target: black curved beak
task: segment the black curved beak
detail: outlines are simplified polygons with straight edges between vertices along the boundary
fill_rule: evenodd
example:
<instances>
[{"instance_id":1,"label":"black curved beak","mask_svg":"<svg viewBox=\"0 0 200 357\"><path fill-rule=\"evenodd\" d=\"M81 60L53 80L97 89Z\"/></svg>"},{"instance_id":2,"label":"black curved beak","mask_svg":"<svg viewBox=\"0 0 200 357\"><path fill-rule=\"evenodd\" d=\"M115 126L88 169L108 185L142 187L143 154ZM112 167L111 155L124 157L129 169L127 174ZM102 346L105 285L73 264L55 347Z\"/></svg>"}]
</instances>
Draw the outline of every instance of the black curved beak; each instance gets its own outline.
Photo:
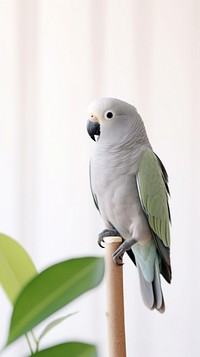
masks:
<instances>
[{"instance_id":1,"label":"black curved beak","mask_svg":"<svg viewBox=\"0 0 200 357\"><path fill-rule=\"evenodd\" d=\"M93 140L96 141L95 138L95 136L100 136L100 124L97 122L95 122L88 120L87 125L87 129L88 133Z\"/></svg>"}]
</instances>

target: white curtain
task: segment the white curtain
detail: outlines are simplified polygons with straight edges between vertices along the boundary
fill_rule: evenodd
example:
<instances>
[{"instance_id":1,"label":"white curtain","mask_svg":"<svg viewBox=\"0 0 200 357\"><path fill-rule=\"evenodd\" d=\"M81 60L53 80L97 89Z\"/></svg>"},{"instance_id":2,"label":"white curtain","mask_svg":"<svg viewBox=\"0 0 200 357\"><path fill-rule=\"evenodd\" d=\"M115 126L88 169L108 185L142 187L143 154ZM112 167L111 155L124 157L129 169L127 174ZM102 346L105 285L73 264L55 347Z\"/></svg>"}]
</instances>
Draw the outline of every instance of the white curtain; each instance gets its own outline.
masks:
<instances>
[{"instance_id":1,"label":"white curtain","mask_svg":"<svg viewBox=\"0 0 200 357\"><path fill-rule=\"evenodd\" d=\"M172 245L171 254L173 273L172 285L162 282L166 303L166 314L147 311L141 300L137 272L129 260L125 259L124 278L127 348L127 357L200 357L200 283L199 279L200 241L199 234L200 206L200 166L199 162L200 142L200 21L200 2L196 0L13 0L0 0L0 222L0 231L17 239L30 253L39 271L51 264L75 256L105 254L97 245L97 236L103 225L91 199L88 175L88 163L93 144L86 132L86 110L89 103L98 97L107 96L117 97L135 105L142 116L152 145L166 166L170 178L172 222ZM105 287L103 283L99 288L87 294L56 315L60 316L78 309L78 314L50 333L43 342L43 346L66 340L83 340L98 344L100 357L107 356L106 326L104 313L105 307ZM0 289L0 313L1 347L5 343L11 307ZM25 341L20 340L2 353L2 357L20 357L28 353Z\"/></svg>"}]
</instances>

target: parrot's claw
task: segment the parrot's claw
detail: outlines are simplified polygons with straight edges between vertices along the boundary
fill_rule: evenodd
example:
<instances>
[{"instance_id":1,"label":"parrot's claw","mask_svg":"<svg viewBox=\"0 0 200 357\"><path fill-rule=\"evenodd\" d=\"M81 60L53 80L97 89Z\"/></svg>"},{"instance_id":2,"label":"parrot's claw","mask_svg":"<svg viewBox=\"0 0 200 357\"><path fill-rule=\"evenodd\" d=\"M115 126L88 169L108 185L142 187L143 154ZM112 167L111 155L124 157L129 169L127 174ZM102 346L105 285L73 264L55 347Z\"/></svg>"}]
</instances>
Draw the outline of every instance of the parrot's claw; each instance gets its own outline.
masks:
<instances>
[{"instance_id":1,"label":"parrot's claw","mask_svg":"<svg viewBox=\"0 0 200 357\"><path fill-rule=\"evenodd\" d=\"M113 260L115 264L119 265L123 265L123 263L119 263L118 260L120 259L122 261L124 253L129 250L130 250L132 246L136 243L138 242L133 238L131 238L126 240L125 240L118 248L113 254Z\"/></svg>"},{"instance_id":2,"label":"parrot's claw","mask_svg":"<svg viewBox=\"0 0 200 357\"><path fill-rule=\"evenodd\" d=\"M98 239L98 243L101 248L105 248L104 247L102 244L103 241L104 243L104 239L105 237L114 236L120 236L120 235L117 230L113 229L104 229L100 234L99 232Z\"/></svg>"},{"instance_id":3,"label":"parrot's claw","mask_svg":"<svg viewBox=\"0 0 200 357\"><path fill-rule=\"evenodd\" d=\"M113 261L115 262L115 264L119 266L123 266L124 265L123 261L122 263L123 257L120 256L118 259L119 260L122 262L116 261L117 262ZM113 259L114 261L114 257Z\"/></svg>"}]
</instances>

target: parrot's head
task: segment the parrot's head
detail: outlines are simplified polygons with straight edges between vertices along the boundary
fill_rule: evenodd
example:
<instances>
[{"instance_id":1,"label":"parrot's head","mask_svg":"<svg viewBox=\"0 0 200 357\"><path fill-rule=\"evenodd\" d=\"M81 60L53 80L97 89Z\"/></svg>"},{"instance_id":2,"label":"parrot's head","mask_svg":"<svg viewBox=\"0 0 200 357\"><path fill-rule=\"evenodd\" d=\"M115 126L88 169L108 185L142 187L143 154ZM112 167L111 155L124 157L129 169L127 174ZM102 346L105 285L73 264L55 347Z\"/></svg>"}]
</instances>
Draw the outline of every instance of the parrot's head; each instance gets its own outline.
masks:
<instances>
[{"instance_id":1,"label":"parrot's head","mask_svg":"<svg viewBox=\"0 0 200 357\"><path fill-rule=\"evenodd\" d=\"M91 103L88 108L87 112L88 120L87 125L87 129L88 133L94 141L96 137L102 139L106 142L113 143L124 141L130 133L134 133L132 134L137 136L138 128L141 128L145 130L142 120L134 106L127 103L118 99L112 98L101 98Z\"/></svg>"}]
</instances>

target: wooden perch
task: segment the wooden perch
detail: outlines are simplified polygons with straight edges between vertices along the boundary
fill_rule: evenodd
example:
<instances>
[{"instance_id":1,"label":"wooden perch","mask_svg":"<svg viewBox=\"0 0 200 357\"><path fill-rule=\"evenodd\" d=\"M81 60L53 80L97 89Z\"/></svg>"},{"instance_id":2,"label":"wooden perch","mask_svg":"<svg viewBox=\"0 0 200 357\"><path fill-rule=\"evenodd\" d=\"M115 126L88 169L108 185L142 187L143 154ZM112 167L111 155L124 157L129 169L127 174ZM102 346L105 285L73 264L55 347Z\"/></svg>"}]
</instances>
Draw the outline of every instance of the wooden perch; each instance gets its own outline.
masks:
<instances>
[{"instance_id":1,"label":"wooden perch","mask_svg":"<svg viewBox=\"0 0 200 357\"><path fill-rule=\"evenodd\" d=\"M106 267L106 315L107 321L108 339L108 343L109 357L126 357L126 348L124 314L124 308L123 285L123 266L116 265L113 261L112 256L113 252L121 245L122 241L121 237L107 237L104 238L106 253L106 257L105 261ZM122 263L122 261L119 262Z\"/></svg>"}]
</instances>

